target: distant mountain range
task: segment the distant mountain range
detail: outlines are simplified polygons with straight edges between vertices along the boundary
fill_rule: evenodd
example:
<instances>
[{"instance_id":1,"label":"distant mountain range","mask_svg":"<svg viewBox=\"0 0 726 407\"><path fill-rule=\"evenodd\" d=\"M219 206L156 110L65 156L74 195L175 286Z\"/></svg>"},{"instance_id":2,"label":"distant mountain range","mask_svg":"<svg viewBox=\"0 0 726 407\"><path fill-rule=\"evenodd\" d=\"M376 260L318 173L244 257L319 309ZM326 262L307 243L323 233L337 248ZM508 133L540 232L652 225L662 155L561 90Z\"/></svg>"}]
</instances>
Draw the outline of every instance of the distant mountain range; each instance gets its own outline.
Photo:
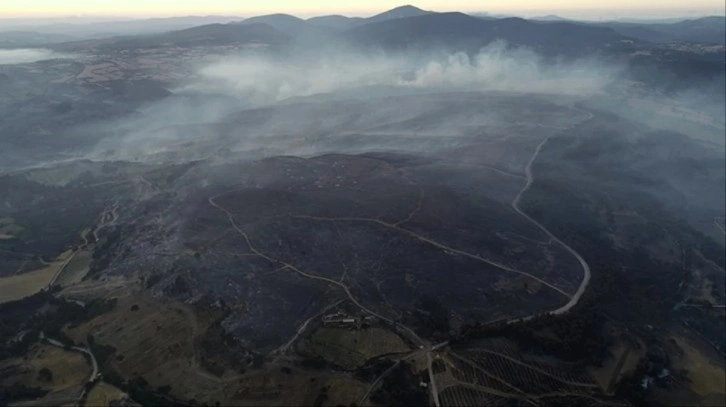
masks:
<instances>
[{"instance_id":1,"label":"distant mountain range","mask_svg":"<svg viewBox=\"0 0 726 407\"><path fill-rule=\"evenodd\" d=\"M712 17L668 23L641 24L618 22L603 23L570 21L551 15L529 20L515 17L500 18L484 15L471 15L457 12L438 13L407 5L366 18L337 15L314 17L306 20L289 14L276 14L253 17L239 21L218 22L165 32L97 40L97 44L107 47L142 47L218 45L256 43L279 45L305 41L314 45L334 41L345 41L356 45L391 50L426 49L437 48L475 51L497 40L503 40L511 45L528 47L545 55L563 55L574 56L636 46L640 43L690 42L724 44L726 35L726 17ZM219 18L215 17L188 17L190 18L145 20L151 25L155 24L159 27L171 27ZM119 25L129 28L129 24L143 25L138 21L120 21ZM9 37L4 42L17 41L18 34ZM3 45L3 33L0 33L0 45ZM112 30L114 25L109 23L106 28ZM48 43L59 42L49 38ZM88 44L84 42L74 46Z\"/></svg>"},{"instance_id":2,"label":"distant mountain range","mask_svg":"<svg viewBox=\"0 0 726 407\"><path fill-rule=\"evenodd\" d=\"M19 19L0 19L0 30L31 32L64 36L71 36L81 39L100 38L112 36L147 34L157 33L184 29L202 25L224 23L243 20L239 16L189 16L187 17L155 18L149 19L119 19L108 21L102 21L82 19L37 20ZM5 33L0 31L0 36Z\"/></svg>"},{"instance_id":3,"label":"distant mountain range","mask_svg":"<svg viewBox=\"0 0 726 407\"><path fill-rule=\"evenodd\" d=\"M283 45L292 42L292 37L266 24L259 23L247 24L230 23L228 24L212 24L158 34L117 37L98 40L79 41L54 45L50 48L63 51L74 51L88 47L92 47L102 50L140 49L149 48L212 46L217 46L247 44Z\"/></svg>"},{"instance_id":4,"label":"distant mountain range","mask_svg":"<svg viewBox=\"0 0 726 407\"><path fill-rule=\"evenodd\" d=\"M0 48L15 48L34 47L49 44L53 44L72 41L78 39L72 36L60 34L50 34L31 31L6 31L4 32L0 32Z\"/></svg>"},{"instance_id":5,"label":"distant mountain range","mask_svg":"<svg viewBox=\"0 0 726 407\"><path fill-rule=\"evenodd\" d=\"M475 51L497 40L503 40L513 46L525 46L547 55L572 55L598 51L605 47L633 41L609 28L588 26L568 22L546 23L535 22L519 18L483 19L456 12L454 13L434 13L367 24L350 29L344 33L345 37L356 43L392 49L426 48L437 47Z\"/></svg>"},{"instance_id":6,"label":"distant mountain range","mask_svg":"<svg viewBox=\"0 0 726 407\"><path fill-rule=\"evenodd\" d=\"M722 44L726 44L726 17L720 17L714 16L671 23L643 24L616 22L597 24L592 24L610 28L622 34L643 40L653 42L690 42L701 43Z\"/></svg>"},{"instance_id":7,"label":"distant mountain range","mask_svg":"<svg viewBox=\"0 0 726 407\"><path fill-rule=\"evenodd\" d=\"M303 30L309 30L313 27L331 29L337 31L341 31L367 24L394 20L431 14L434 12L423 10L413 6L408 5L395 8L385 12L367 18L355 17L348 17L340 15L334 15L314 17L306 20L287 14L273 14L254 17L241 21L241 24L258 23L265 23L283 32L290 34L296 34Z\"/></svg>"},{"instance_id":8,"label":"distant mountain range","mask_svg":"<svg viewBox=\"0 0 726 407\"><path fill-rule=\"evenodd\" d=\"M569 22L539 22L516 18L493 19L476 17L462 13L435 13L408 6L404 6L367 18L349 18L341 16L327 16L304 20L288 14L277 14L254 17L238 22L223 24L212 24L159 34L101 40L100 44L110 47L130 48L134 47L219 45L254 42L277 45L294 42L303 38L314 38L318 44L335 39L355 45L390 50L399 50L441 48L470 51L474 52L496 40L503 40L514 46L526 46L547 55L576 55L595 52L604 48L633 40L608 27L590 26Z\"/></svg>"},{"instance_id":9,"label":"distant mountain range","mask_svg":"<svg viewBox=\"0 0 726 407\"><path fill-rule=\"evenodd\" d=\"M367 24L437 14L407 4L367 18L332 15L313 17L306 20L292 15L284 14L275 14L245 18L233 16L197 16L145 19L118 19L107 21L100 19L47 19L41 20L19 19L0 19L0 38L0 46L12 46L11 40L3 41L3 37L10 37L9 31L28 33L37 35L34 40L22 41L13 40L13 43L22 43L35 44L41 37L37 34L50 34L67 39L72 38L87 39L129 35L151 34L184 29L211 24L223 24L235 22L246 24L264 23L288 35L296 35L307 32L316 32L313 28L337 31L344 31ZM726 42L726 16L716 16L693 19L668 19L654 20L622 19L610 21L578 21L551 14L530 18L529 21L550 22L567 22L590 26L608 27L623 35L646 41L657 42L683 41L722 44ZM485 20L508 19L512 16L480 12L469 15ZM49 42L58 42L49 37Z\"/></svg>"}]
</instances>

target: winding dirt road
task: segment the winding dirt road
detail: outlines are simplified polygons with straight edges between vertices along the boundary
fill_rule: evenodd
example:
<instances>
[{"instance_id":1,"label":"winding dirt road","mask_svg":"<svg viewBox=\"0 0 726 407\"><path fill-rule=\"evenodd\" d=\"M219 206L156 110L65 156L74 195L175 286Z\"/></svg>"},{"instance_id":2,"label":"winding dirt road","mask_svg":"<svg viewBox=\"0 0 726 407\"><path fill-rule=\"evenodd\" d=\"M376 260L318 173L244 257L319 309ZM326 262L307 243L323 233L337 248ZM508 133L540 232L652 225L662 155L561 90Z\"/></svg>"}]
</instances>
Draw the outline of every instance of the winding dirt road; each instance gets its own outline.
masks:
<instances>
[{"instance_id":1,"label":"winding dirt road","mask_svg":"<svg viewBox=\"0 0 726 407\"><path fill-rule=\"evenodd\" d=\"M583 271L583 278L576 292L571 295L551 284L531 274L489 260L478 255L455 249L406 229L399 226L411 219L414 214L420 210L422 197L420 197L418 205L405 220L394 223L389 223L378 219L354 217L330 218L307 216L293 216L299 218L303 218L321 221L350 221L371 222L393 229L448 252L471 258L509 272L522 275L537 281L569 298L566 304L550 312L550 314L558 315L566 313L578 304L589 284L591 277L591 268L580 254L557 237L544 226L524 212L520 205L523 196L532 186L534 179L532 167L544 146L554 134L545 138L536 148L525 168L526 181L525 185L512 202L511 206L519 214L547 235L552 241L556 242L577 259ZM209 204L224 213L233 227L245 240L252 253L271 262L279 264L307 278L324 282L341 288L352 302L362 310L390 324L406 333L414 343L420 344L420 349L400 359L375 380L361 399L360 404L365 402L384 377L403 361L425 353L433 401L436 407L440 406L437 387L432 367L432 352L447 345L448 341L432 346L420 337L411 329L395 322L365 307L352 294L348 286L339 281L307 273L289 263L272 257L256 249L247 234L237 225L232 214L225 208L216 203L215 199L232 191L227 192L208 198ZM281 355L307 327L311 317L302 325L294 337L281 348ZM533 316L508 320L508 323L531 320ZM586 111L587 117L584 121L592 119L593 115ZM578 122L562 131L573 128L583 122Z\"/></svg>"},{"instance_id":2,"label":"winding dirt road","mask_svg":"<svg viewBox=\"0 0 726 407\"><path fill-rule=\"evenodd\" d=\"M59 348L68 349L88 355L92 365L92 372L89 378L88 382L94 381L99 372L98 364L95 357L92 352L88 349L82 347L76 346L72 346L67 348L63 343L54 339L45 336L44 332L40 332L40 339L45 341L50 344Z\"/></svg>"},{"instance_id":3,"label":"winding dirt road","mask_svg":"<svg viewBox=\"0 0 726 407\"><path fill-rule=\"evenodd\" d=\"M580 300L590 282L591 276L591 270L589 265L580 254L568 245L558 238L544 226L525 213L520 206L521 200L523 196L530 188L534 181L534 177L532 167L543 147L553 135L549 135L537 147L534 153L525 167L526 183L524 187L518 194L513 201L511 205L514 210L546 234L577 259L583 271L583 278L577 290L566 304L550 312L550 314L558 315L566 313L576 305ZM530 316L529 317L514 319L509 322L525 321L534 317ZM583 122L594 118L593 114L589 112L585 112L588 116ZM578 122L563 130L568 130L582 123Z\"/></svg>"},{"instance_id":4,"label":"winding dirt road","mask_svg":"<svg viewBox=\"0 0 726 407\"><path fill-rule=\"evenodd\" d=\"M92 371L86 383L94 383L99 377L99 370L97 361L90 349L77 346L66 347L63 343L54 339L47 337L41 330L40 337L41 341L44 341L53 346L82 353L88 356L92 365ZM84 386L81 392L78 396L74 406L79 406L90 387Z\"/></svg>"},{"instance_id":5,"label":"winding dirt road","mask_svg":"<svg viewBox=\"0 0 726 407\"><path fill-rule=\"evenodd\" d=\"M215 199L231 191L208 198L209 204L225 213L229 221L233 227L245 240L251 252L273 263L279 264L307 278L324 282L341 288L352 302L359 308L365 312L378 318L404 331L414 343L421 344L427 343L422 339L411 329L379 314L362 305L352 294L348 286L338 281L325 277L310 274L301 270L294 265L279 259L274 258L262 252L255 248L247 234L237 225L232 214L226 209L215 202Z\"/></svg>"},{"instance_id":6,"label":"winding dirt road","mask_svg":"<svg viewBox=\"0 0 726 407\"><path fill-rule=\"evenodd\" d=\"M447 252L452 253L473 259L505 271L525 276L542 284L552 289L569 298L571 295L555 286L529 273L521 271L485 258L478 255L454 248L428 238L410 230L400 227L393 223L386 222L379 219L355 217L344 217L332 218L297 215L293 218L307 219L326 222L335 222L346 221L375 223L388 228L394 229L398 231L423 242L429 244Z\"/></svg>"},{"instance_id":7,"label":"winding dirt road","mask_svg":"<svg viewBox=\"0 0 726 407\"><path fill-rule=\"evenodd\" d=\"M293 337L281 347L272 352L278 355L271 363L276 364L279 360L305 330L311 321L322 316L326 312L342 303L347 299L342 299L331 304L325 307L323 310L307 319L298 329Z\"/></svg>"}]
</instances>

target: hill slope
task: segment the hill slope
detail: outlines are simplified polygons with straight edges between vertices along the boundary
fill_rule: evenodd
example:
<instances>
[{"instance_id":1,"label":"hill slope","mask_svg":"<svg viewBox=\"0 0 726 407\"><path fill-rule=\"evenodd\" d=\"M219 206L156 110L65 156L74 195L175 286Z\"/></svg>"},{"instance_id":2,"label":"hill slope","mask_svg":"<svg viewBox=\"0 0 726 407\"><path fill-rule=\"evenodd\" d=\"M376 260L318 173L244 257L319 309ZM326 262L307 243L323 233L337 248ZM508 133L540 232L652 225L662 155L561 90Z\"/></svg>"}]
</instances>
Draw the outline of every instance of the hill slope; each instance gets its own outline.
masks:
<instances>
[{"instance_id":1,"label":"hill slope","mask_svg":"<svg viewBox=\"0 0 726 407\"><path fill-rule=\"evenodd\" d=\"M118 49L180 47L210 46L254 44L281 45L290 41L290 37L269 25L260 23L246 24L231 23L229 24L212 24L158 34L142 36L126 37L118 37L101 40L62 44L53 48L68 50L90 46L94 46L103 49Z\"/></svg>"},{"instance_id":2,"label":"hill slope","mask_svg":"<svg viewBox=\"0 0 726 407\"><path fill-rule=\"evenodd\" d=\"M722 44L726 43L726 18L716 16L708 17L665 24L645 24L623 23L610 23L602 24L602 26L611 28L621 34L648 41L657 42L664 42L679 41L703 43Z\"/></svg>"},{"instance_id":3,"label":"hill slope","mask_svg":"<svg viewBox=\"0 0 726 407\"><path fill-rule=\"evenodd\" d=\"M412 17L416 17L425 15L434 14L433 12L424 10L411 5L404 5L406 6L397 7L382 13L378 14L366 19L367 23L373 23L393 20Z\"/></svg>"},{"instance_id":4,"label":"hill slope","mask_svg":"<svg viewBox=\"0 0 726 407\"><path fill-rule=\"evenodd\" d=\"M350 17L339 15L332 15L316 17L311 18L305 21L316 26L329 28L337 30L344 30L359 26L364 24L381 22L401 19L405 18L421 16L435 13L409 5L393 8L392 9L368 18Z\"/></svg>"},{"instance_id":5,"label":"hill slope","mask_svg":"<svg viewBox=\"0 0 726 407\"><path fill-rule=\"evenodd\" d=\"M575 55L597 51L630 39L609 28L587 26L565 22L539 23L517 18L510 18L490 20L481 19L461 13L438 13L368 24L346 31L346 37L356 43L388 49L410 49L438 47L475 51L496 40L503 40L512 45L529 47L546 55Z\"/></svg>"},{"instance_id":6,"label":"hill slope","mask_svg":"<svg viewBox=\"0 0 726 407\"><path fill-rule=\"evenodd\" d=\"M279 31L289 35L297 33L306 26L306 21L295 16L287 14L272 14L270 15L266 15L253 17L246 19L239 23L240 25L266 24L274 28Z\"/></svg>"}]
</instances>

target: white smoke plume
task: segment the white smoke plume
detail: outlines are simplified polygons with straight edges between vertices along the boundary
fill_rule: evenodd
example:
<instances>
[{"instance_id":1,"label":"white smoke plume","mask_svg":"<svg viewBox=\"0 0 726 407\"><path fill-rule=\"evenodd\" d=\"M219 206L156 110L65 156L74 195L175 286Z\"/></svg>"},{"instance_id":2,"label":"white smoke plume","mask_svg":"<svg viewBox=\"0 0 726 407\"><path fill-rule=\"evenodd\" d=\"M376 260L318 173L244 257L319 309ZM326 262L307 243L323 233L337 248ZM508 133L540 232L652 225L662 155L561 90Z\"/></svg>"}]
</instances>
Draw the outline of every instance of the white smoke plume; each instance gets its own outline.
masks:
<instances>
[{"instance_id":1,"label":"white smoke plume","mask_svg":"<svg viewBox=\"0 0 726 407\"><path fill-rule=\"evenodd\" d=\"M73 58L73 55L59 53L45 49L0 49L0 65L24 64L53 59L60 59Z\"/></svg>"}]
</instances>

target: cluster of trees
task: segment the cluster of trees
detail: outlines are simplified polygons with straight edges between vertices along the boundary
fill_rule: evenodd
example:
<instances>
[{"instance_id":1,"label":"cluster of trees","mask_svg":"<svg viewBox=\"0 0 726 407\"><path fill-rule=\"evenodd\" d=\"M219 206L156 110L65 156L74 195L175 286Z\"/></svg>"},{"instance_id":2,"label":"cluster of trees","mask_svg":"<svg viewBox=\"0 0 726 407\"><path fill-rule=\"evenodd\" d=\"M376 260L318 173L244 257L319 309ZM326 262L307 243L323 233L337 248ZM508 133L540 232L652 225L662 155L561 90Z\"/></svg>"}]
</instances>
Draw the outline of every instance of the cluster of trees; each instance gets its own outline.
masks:
<instances>
[{"instance_id":1,"label":"cluster of trees","mask_svg":"<svg viewBox=\"0 0 726 407\"><path fill-rule=\"evenodd\" d=\"M38 373L37 378L39 381L49 383L53 381L53 374L51 370L45 367L40 369Z\"/></svg>"},{"instance_id":2,"label":"cluster of trees","mask_svg":"<svg viewBox=\"0 0 726 407\"><path fill-rule=\"evenodd\" d=\"M316 407L320 407L329 399L328 394L329 386L323 386L320 390L320 391L313 404Z\"/></svg>"},{"instance_id":3,"label":"cluster of trees","mask_svg":"<svg viewBox=\"0 0 726 407\"><path fill-rule=\"evenodd\" d=\"M243 374L250 366L259 367L264 363L264 355L253 354L234 337L234 335L228 332L222 327L221 322L227 314L226 310L207 330L200 341L200 345L202 352L202 360L205 364L205 368L211 368L210 372L221 376L227 368Z\"/></svg>"},{"instance_id":4,"label":"cluster of trees","mask_svg":"<svg viewBox=\"0 0 726 407\"><path fill-rule=\"evenodd\" d=\"M171 386L161 386L155 389L151 387L147 380L141 376L136 377L127 381L117 372L110 368L104 368L103 373L104 381L126 392L132 400L142 405L147 406L174 407L190 407L198 404L195 403L182 403L172 398L169 394L171 391Z\"/></svg>"},{"instance_id":5,"label":"cluster of trees","mask_svg":"<svg viewBox=\"0 0 726 407\"><path fill-rule=\"evenodd\" d=\"M48 390L44 390L36 387L31 387L16 383L10 386L0 386L0 405L7 405L11 402L15 401L31 399L36 399L45 396L48 392Z\"/></svg>"},{"instance_id":6,"label":"cluster of trees","mask_svg":"<svg viewBox=\"0 0 726 407\"><path fill-rule=\"evenodd\" d=\"M97 342L92 334L87 335L87 342L90 350L93 354L99 366L100 367L105 366L107 361L115 354L116 348L112 346L108 345L104 345Z\"/></svg>"},{"instance_id":7,"label":"cluster of trees","mask_svg":"<svg viewBox=\"0 0 726 407\"><path fill-rule=\"evenodd\" d=\"M0 305L0 360L12 357L18 357L26 355L32 345L38 342L41 332L69 347L75 344L64 332L64 328L69 325L82 323L104 313L111 311L116 305L116 300L104 300L98 299L90 302L83 306L54 297L52 292L44 291L18 301L11 302ZM5 405L11 401L43 397L48 391L41 389L17 384L12 386L0 388L0 405ZM115 349L96 344L89 335L89 344L94 354L98 357L100 362L111 355ZM45 367L38 372L38 381L49 383L53 381L53 372ZM18 333L24 333L20 338Z\"/></svg>"},{"instance_id":8,"label":"cluster of trees","mask_svg":"<svg viewBox=\"0 0 726 407\"><path fill-rule=\"evenodd\" d=\"M428 405L426 390L419 385L419 380L413 373L409 364L402 362L389 374L384 378L380 387L372 394L370 400L379 405L398 406L421 406Z\"/></svg>"},{"instance_id":9,"label":"cluster of trees","mask_svg":"<svg viewBox=\"0 0 726 407\"><path fill-rule=\"evenodd\" d=\"M321 356L318 355L313 357L307 357L303 358L300 362L300 366L304 368L309 369L322 370L327 368L331 365Z\"/></svg>"},{"instance_id":10,"label":"cluster of trees","mask_svg":"<svg viewBox=\"0 0 726 407\"><path fill-rule=\"evenodd\" d=\"M365 365L358 368L354 373L357 378L363 381L368 382L375 380L378 377L386 370L392 366L394 362L387 358L378 358L371 361L368 361Z\"/></svg>"},{"instance_id":11,"label":"cluster of trees","mask_svg":"<svg viewBox=\"0 0 726 407\"><path fill-rule=\"evenodd\" d=\"M177 401L168 396L168 394L171 390L171 386L162 386L156 389L151 388L147 380L140 376L130 380L123 386L121 388L128 393L131 399L140 404L146 406L173 407L187 407L188 404Z\"/></svg>"},{"instance_id":12,"label":"cluster of trees","mask_svg":"<svg viewBox=\"0 0 726 407\"><path fill-rule=\"evenodd\" d=\"M44 332L47 336L57 340L69 347L75 344L64 332L64 328L68 325L80 324L102 314L109 312L116 307L116 299L106 300L98 299L91 301L83 306L54 297L51 292L44 291L21 300L0 304L0 359L24 355L32 345L38 341L40 332ZM24 332L21 338L17 337L20 332Z\"/></svg>"}]
</instances>

